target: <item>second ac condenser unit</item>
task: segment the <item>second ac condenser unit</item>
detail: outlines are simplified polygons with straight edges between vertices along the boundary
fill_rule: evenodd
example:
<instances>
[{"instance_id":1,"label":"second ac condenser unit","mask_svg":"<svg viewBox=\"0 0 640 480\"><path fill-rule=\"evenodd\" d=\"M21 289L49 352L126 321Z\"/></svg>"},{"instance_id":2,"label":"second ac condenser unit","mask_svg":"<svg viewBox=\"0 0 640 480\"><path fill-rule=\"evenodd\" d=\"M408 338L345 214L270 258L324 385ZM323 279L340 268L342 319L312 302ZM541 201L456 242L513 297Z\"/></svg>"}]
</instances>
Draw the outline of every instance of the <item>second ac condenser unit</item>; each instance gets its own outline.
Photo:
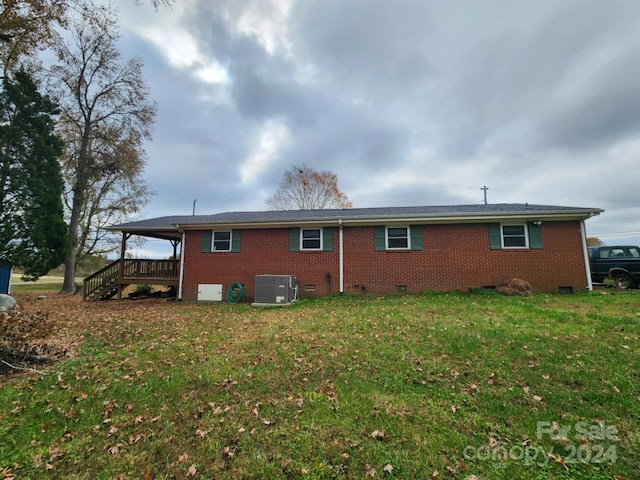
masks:
<instances>
[{"instance_id":1,"label":"second ac condenser unit","mask_svg":"<svg viewBox=\"0 0 640 480\"><path fill-rule=\"evenodd\" d=\"M286 305L296 300L298 293L298 284L295 276L291 275L258 275L256 276L254 305Z\"/></svg>"}]
</instances>

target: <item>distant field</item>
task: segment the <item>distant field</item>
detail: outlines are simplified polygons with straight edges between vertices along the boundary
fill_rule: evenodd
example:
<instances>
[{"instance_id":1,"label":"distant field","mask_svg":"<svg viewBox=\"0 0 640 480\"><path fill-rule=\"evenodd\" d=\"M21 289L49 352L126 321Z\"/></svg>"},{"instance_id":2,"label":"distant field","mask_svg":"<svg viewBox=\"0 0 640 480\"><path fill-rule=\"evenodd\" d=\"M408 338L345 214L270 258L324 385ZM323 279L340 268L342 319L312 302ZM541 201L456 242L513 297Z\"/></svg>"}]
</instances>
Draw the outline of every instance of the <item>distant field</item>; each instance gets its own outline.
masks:
<instances>
[{"instance_id":1,"label":"distant field","mask_svg":"<svg viewBox=\"0 0 640 480\"><path fill-rule=\"evenodd\" d=\"M73 358L39 368L44 374L22 374L0 383L0 477L96 479L131 478L272 479L350 479L375 478L481 480L521 479L632 480L640 473L640 297L638 292L571 295L537 295L531 298L502 297L496 294L440 294L373 296L342 296L300 301L286 308L253 308L246 304L199 304L158 301L82 302L79 298L50 295L38 302L32 291L15 294L23 311L46 310L55 324L53 341L68 346Z\"/></svg>"}]
</instances>

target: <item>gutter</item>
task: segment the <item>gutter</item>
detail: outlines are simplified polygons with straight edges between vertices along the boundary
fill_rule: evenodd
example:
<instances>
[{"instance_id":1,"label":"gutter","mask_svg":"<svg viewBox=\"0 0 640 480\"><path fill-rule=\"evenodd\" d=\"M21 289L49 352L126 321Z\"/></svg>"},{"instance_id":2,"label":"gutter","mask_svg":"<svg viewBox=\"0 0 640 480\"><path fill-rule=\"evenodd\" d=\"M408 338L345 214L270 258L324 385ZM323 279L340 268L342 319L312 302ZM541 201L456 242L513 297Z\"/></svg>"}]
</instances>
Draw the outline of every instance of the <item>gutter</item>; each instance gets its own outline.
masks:
<instances>
[{"instance_id":1,"label":"gutter","mask_svg":"<svg viewBox=\"0 0 640 480\"><path fill-rule=\"evenodd\" d=\"M389 224L437 224L460 223L481 223L519 220L520 221L583 220L599 214L601 212L567 211L562 212L542 211L535 212L515 212L507 214L493 215L440 215L418 216L412 215L402 216L356 217L347 218L341 217L335 217L300 219L273 221L236 221L182 224L181 227L190 230L205 230L215 228L277 228L307 226L315 226L320 227L336 221L345 225L377 225L382 223Z\"/></svg>"}]
</instances>

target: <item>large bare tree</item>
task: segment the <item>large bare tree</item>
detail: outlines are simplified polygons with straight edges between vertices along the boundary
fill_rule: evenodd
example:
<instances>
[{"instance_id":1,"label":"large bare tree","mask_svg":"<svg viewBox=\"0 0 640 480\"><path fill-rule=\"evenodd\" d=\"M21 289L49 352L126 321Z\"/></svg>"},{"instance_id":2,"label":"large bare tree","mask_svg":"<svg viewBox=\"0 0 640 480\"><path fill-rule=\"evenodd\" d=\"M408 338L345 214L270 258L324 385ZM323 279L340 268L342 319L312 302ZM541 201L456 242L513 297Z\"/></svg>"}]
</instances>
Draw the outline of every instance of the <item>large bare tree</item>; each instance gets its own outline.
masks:
<instances>
[{"instance_id":1,"label":"large bare tree","mask_svg":"<svg viewBox=\"0 0 640 480\"><path fill-rule=\"evenodd\" d=\"M63 172L67 186L65 201L67 205L70 236L70 253L65 262L64 293L75 293L75 275L77 263L83 256L101 253L98 247L104 235L103 224L121 221L136 213L148 200L149 193L141 175L144 165L145 154L142 143L151 137L150 129L156 113L156 105L149 98L149 92L142 75L142 61L138 58L123 60L116 44L119 38L118 18L110 8L86 4L69 21L67 38L59 41L54 48L58 61L50 70L52 95L59 101L61 112L58 132L65 142L66 147L62 159Z\"/></svg>"},{"instance_id":2,"label":"large bare tree","mask_svg":"<svg viewBox=\"0 0 640 480\"><path fill-rule=\"evenodd\" d=\"M337 175L329 171L323 171L319 172L306 165L299 166L293 165L291 169L286 171L282 180L276 192L265 201L270 210L299 210L345 208L352 208L352 204L344 193L339 190L337 183Z\"/></svg>"}]
</instances>

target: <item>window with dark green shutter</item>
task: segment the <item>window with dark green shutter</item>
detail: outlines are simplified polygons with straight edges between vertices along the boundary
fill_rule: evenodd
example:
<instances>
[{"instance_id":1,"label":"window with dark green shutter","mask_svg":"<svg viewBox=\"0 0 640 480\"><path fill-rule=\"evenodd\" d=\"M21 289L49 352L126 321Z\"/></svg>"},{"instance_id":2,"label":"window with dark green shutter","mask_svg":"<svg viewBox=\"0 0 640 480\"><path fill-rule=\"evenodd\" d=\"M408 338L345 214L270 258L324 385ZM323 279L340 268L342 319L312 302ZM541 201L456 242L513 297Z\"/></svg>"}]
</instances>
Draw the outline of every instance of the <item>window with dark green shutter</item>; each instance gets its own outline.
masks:
<instances>
[{"instance_id":1,"label":"window with dark green shutter","mask_svg":"<svg viewBox=\"0 0 640 480\"><path fill-rule=\"evenodd\" d=\"M488 224L489 240L490 249L520 249L524 248L539 249L543 249L541 224L530 222L525 224L500 224L498 223Z\"/></svg>"},{"instance_id":2,"label":"window with dark green shutter","mask_svg":"<svg viewBox=\"0 0 640 480\"><path fill-rule=\"evenodd\" d=\"M376 251L393 250L422 250L422 225L413 225L409 227L405 226L378 226L374 227L374 243Z\"/></svg>"},{"instance_id":3,"label":"window with dark green shutter","mask_svg":"<svg viewBox=\"0 0 640 480\"><path fill-rule=\"evenodd\" d=\"M213 231L210 230L202 232L201 241L201 252L205 253L216 252L240 252L241 240L241 230L221 231Z\"/></svg>"}]
</instances>

